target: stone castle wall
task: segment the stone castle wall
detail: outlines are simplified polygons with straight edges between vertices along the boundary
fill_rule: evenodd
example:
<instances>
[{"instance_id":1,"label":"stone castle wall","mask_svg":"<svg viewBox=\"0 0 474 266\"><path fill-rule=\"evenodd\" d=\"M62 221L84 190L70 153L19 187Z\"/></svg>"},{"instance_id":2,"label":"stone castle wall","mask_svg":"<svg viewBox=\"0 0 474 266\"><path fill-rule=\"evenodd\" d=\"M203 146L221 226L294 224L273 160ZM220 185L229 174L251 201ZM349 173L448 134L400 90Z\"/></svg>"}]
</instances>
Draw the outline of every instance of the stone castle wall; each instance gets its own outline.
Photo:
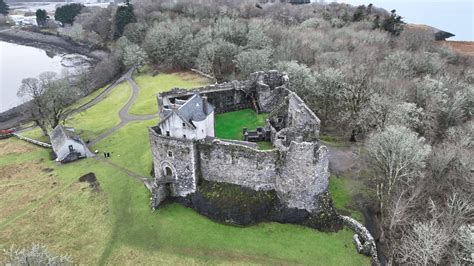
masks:
<instances>
[{"instance_id":1,"label":"stone castle wall","mask_svg":"<svg viewBox=\"0 0 474 266\"><path fill-rule=\"evenodd\" d=\"M169 195L174 196L184 196L195 191L197 186L197 151L196 147L193 141L188 139L181 139L169 137L157 134L155 130L152 127L149 131L154 167L155 180L161 184L169 186L168 191ZM167 166L171 171L172 175L168 177L166 170Z\"/></svg>"},{"instance_id":2,"label":"stone castle wall","mask_svg":"<svg viewBox=\"0 0 474 266\"><path fill-rule=\"evenodd\" d=\"M256 190L270 190L275 188L275 180L277 173L279 158L279 154L278 150L264 151L260 151L246 146L227 143L215 142L211 144L199 144L200 166L201 174L202 178L209 181L229 183L244 186Z\"/></svg>"},{"instance_id":3,"label":"stone castle wall","mask_svg":"<svg viewBox=\"0 0 474 266\"><path fill-rule=\"evenodd\" d=\"M290 208L304 209L310 211L318 209L318 196L326 191L328 186L328 171L327 150L319 145L319 120L315 115L296 94L288 90L286 86L288 80L286 75L276 71L252 73L249 80L228 82L195 89L191 91L177 89L158 95L159 106L171 105L175 99L185 99L196 93L207 96L209 102L216 107L216 113L232 111L255 107L254 101L257 100L260 109L269 113L269 125L272 132L272 139L275 149L268 151L262 151L243 145L221 141L196 141L166 137L150 130L150 135L154 158L155 176L158 183L164 180L166 171L164 167L172 168L176 181L169 187L171 196L183 196L195 191L200 178L206 181L234 184L257 190L275 190L281 202ZM168 155L171 150L173 157Z\"/></svg>"},{"instance_id":4,"label":"stone castle wall","mask_svg":"<svg viewBox=\"0 0 474 266\"><path fill-rule=\"evenodd\" d=\"M175 99L185 99L197 93L208 96L208 101L215 107L215 113L222 113L236 111L248 108L255 108L251 96L255 97L256 102L260 104L262 111L269 112L279 102L283 100L288 93L285 86L286 79L284 75L276 71L270 71L268 72L257 72L252 74L248 80L227 82L219 84L214 84L189 90L175 88L167 92L160 93L157 97L158 106L164 106L171 105Z\"/></svg>"}]
</instances>

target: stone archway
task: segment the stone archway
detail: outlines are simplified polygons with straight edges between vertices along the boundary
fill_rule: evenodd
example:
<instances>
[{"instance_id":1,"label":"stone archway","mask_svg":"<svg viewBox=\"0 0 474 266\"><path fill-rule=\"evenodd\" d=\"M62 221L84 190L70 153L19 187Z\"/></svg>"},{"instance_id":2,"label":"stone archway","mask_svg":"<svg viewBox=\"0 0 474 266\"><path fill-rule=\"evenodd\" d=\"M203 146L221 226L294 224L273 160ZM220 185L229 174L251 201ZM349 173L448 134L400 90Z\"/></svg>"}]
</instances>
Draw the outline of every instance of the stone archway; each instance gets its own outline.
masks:
<instances>
[{"instance_id":1,"label":"stone archway","mask_svg":"<svg viewBox=\"0 0 474 266\"><path fill-rule=\"evenodd\" d=\"M177 173L175 168L170 162L166 161L165 161L161 163L161 175L162 179L171 180L176 180L177 178Z\"/></svg>"}]
</instances>

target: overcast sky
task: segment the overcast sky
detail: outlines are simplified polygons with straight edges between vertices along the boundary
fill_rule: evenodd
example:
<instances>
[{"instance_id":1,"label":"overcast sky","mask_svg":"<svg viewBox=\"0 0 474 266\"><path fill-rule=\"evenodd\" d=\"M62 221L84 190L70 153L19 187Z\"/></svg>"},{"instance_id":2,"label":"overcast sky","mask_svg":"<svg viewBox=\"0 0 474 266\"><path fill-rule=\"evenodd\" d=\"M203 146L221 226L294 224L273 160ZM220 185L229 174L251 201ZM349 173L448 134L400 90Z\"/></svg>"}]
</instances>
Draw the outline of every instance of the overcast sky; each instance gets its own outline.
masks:
<instances>
[{"instance_id":1,"label":"overcast sky","mask_svg":"<svg viewBox=\"0 0 474 266\"><path fill-rule=\"evenodd\" d=\"M383 8L389 11L396 8L398 14L402 16L405 22L420 24L426 24L457 35L448 40L459 40L474 41L474 0L365 0L338 0L334 2L343 2L354 5L359 5L363 4L367 5L371 2L374 6ZM326 4L334 1L329 0L325 0Z\"/></svg>"}]
</instances>

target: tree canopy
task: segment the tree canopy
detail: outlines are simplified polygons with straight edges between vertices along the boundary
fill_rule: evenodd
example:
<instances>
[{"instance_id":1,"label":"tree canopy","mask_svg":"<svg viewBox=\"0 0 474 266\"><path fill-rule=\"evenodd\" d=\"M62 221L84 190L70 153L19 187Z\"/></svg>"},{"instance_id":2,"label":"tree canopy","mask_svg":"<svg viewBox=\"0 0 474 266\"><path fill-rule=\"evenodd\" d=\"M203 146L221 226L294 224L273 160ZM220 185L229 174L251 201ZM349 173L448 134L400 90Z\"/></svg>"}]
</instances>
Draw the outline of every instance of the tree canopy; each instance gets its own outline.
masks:
<instances>
[{"instance_id":1,"label":"tree canopy","mask_svg":"<svg viewBox=\"0 0 474 266\"><path fill-rule=\"evenodd\" d=\"M4 0L0 0L0 14L4 15L8 15L9 14L9 10L10 10L8 5L6 4Z\"/></svg>"},{"instance_id":2,"label":"tree canopy","mask_svg":"<svg viewBox=\"0 0 474 266\"><path fill-rule=\"evenodd\" d=\"M46 23L49 17L47 14L47 11L43 9L38 9L35 14L36 14L36 19L38 26L42 26L46 25Z\"/></svg>"},{"instance_id":3,"label":"tree canopy","mask_svg":"<svg viewBox=\"0 0 474 266\"><path fill-rule=\"evenodd\" d=\"M77 3L71 3L73 4L69 4L58 7L55 12L55 20L60 21L63 25L68 24L73 24L75 17L80 14L81 11L84 7L84 5Z\"/></svg>"}]
</instances>

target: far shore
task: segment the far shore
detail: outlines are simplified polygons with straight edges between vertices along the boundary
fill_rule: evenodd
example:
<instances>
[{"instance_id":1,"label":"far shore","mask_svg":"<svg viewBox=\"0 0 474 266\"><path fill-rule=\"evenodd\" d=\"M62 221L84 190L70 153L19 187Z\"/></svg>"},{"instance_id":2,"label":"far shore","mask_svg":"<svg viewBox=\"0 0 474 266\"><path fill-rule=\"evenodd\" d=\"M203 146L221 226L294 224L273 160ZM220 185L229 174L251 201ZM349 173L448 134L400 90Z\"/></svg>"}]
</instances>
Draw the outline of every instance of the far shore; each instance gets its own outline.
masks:
<instances>
[{"instance_id":1,"label":"far shore","mask_svg":"<svg viewBox=\"0 0 474 266\"><path fill-rule=\"evenodd\" d=\"M0 41L34 47L47 51L51 51L56 53L77 54L83 55L93 59L89 62L94 65L107 56L108 52L103 50L97 50L65 39L58 36L23 30L16 28L0 27ZM0 113L0 129L4 129L8 128L17 127L24 123L29 122L31 118L27 113L29 102L27 102Z\"/></svg>"},{"instance_id":2,"label":"far shore","mask_svg":"<svg viewBox=\"0 0 474 266\"><path fill-rule=\"evenodd\" d=\"M83 55L94 59L95 60L100 60L106 56L107 52L102 50L95 49L70 41L58 36L23 30L16 28L10 28L0 27L0 41L29 46L49 51L68 53L74 53Z\"/></svg>"}]
</instances>

